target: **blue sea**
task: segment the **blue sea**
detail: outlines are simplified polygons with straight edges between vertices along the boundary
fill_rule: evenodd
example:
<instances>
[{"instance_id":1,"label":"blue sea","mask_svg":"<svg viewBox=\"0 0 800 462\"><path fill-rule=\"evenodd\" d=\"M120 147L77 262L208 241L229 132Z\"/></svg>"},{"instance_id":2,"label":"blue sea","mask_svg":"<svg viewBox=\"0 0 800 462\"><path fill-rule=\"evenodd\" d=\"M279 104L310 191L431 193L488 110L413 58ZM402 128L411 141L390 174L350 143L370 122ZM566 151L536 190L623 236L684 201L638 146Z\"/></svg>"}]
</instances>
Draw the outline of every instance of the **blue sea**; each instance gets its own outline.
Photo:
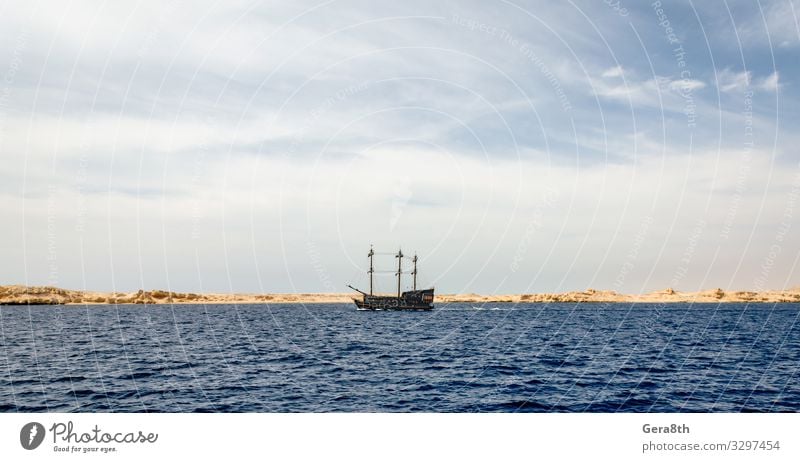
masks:
<instances>
[{"instance_id":1,"label":"blue sea","mask_svg":"<svg viewBox=\"0 0 800 462\"><path fill-rule=\"evenodd\" d=\"M288 305L0 306L0 412L617 412L800 412L800 304L635 304L439 304L433 312L363 312L342 304Z\"/></svg>"}]
</instances>

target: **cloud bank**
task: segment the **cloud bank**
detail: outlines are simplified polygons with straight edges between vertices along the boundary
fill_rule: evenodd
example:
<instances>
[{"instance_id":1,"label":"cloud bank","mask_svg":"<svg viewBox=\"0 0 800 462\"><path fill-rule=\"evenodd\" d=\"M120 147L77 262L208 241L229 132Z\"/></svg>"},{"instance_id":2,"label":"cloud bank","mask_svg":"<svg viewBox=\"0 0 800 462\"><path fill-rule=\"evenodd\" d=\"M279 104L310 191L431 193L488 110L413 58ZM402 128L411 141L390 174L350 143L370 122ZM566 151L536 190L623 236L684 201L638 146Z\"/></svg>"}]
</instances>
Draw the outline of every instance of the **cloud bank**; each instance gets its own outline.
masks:
<instances>
[{"instance_id":1,"label":"cloud bank","mask_svg":"<svg viewBox=\"0 0 800 462\"><path fill-rule=\"evenodd\" d=\"M626 5L624 12L600 2L494 2L367 4L356 2L171 2L108 5L93 2L4 4L0 16L0 200L3 283L48 284L80 289L127 290L156 287L182 291L259 292L345 291L347 283L364 284L367 247L420 253L422 280L445 292L555 292L595 287L635 293L673 286L676 290L779 288L800 285L797 263L800 238L794 237L800 169L794 126L798 120L797 5L790 1L728 3L725 9L691 3ZM392 279L377 282L389 291Z\"/></svg>"}]
</instances>

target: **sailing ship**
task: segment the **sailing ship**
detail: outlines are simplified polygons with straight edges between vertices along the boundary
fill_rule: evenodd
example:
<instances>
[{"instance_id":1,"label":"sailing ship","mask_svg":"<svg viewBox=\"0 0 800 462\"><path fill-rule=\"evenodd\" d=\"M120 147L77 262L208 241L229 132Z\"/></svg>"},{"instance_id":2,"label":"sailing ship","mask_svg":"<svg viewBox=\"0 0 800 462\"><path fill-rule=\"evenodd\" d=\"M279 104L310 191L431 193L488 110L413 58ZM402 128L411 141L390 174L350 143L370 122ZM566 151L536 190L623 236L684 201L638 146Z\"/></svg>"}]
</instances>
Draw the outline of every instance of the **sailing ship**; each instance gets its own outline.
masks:
<instances>
[{"instance_id":1,"label":"sailing ship","mask_svg":"<svg viewBox=\"0 0 800 462\"><path fill-rule=\"evenodd\" d=\"M373 295L373 279L374 271L373 258L375 253L371 246L368 256L369 260L369 293L364 292L350 285L347 286L363 295L361 299L353 298L358 310L433 310L434 288L417 290L417 255L412 256L413 268L411 272L413 279L412 290L401 292L402 261L404 257L401 249L394 257L398 259L397 273L397 292L396 296L386 295Z\"/></svg>"}]
</instances>

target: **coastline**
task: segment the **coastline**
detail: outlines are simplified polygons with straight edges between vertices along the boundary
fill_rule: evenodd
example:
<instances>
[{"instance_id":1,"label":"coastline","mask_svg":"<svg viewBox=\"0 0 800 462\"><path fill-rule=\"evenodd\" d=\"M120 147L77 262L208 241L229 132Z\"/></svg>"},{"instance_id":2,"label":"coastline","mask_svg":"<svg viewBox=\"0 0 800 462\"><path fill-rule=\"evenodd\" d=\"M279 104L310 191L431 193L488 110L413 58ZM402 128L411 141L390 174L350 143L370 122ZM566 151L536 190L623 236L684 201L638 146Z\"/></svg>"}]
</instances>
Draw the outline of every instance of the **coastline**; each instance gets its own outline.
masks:
<instances>
[{"instance_id":1,"label":"coastline","mask_svg":"<svg viewBox=\"0 0 800 462\"><path fill-rule=\"evenodd\" d=\"M357 295L346 293L244 294L182 293L159 290L130 292L97 292L62 289L54 287L13 285L0 287L0 305L43 305L144 304L268 304L311 303L351 303ZM800 287L779 291L726 291L715 289L697 292L679 292L671 289L643 294L623 294L612 291L604 291L591 289L554 294L543 293L493 295L467 294L444 294L436 296L435 303L647 303L785 303L800 302Z\"/></svg>"}]
</instances>

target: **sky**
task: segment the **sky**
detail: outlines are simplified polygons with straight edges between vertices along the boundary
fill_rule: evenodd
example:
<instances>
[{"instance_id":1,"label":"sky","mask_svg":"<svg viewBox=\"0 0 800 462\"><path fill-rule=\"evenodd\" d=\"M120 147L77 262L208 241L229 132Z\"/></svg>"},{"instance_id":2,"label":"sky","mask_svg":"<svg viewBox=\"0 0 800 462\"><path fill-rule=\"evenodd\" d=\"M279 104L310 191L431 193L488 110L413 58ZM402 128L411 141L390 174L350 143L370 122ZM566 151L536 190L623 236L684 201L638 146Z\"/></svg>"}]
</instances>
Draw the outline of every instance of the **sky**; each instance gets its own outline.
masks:
<instances>
[{"instance_id":1,"label":"sky","mask_svg":"<svg viewBox=\"0 0 800 462\"><path fill-rule=\"evenodd\" d=\"M636 1L468 2L267 1L0 2L0 284L51 285L75 289L127 291L158 288L186 292L347 292L346 283L366 288L367 251L375 246L379 290L393 291L394 251L419 255L419 285L436 287L438 293L526 293L600 289L639 294L671 287L679 291L780 289L799 286L800 146L800 1Z\"/></svg>"}]
</instances>

